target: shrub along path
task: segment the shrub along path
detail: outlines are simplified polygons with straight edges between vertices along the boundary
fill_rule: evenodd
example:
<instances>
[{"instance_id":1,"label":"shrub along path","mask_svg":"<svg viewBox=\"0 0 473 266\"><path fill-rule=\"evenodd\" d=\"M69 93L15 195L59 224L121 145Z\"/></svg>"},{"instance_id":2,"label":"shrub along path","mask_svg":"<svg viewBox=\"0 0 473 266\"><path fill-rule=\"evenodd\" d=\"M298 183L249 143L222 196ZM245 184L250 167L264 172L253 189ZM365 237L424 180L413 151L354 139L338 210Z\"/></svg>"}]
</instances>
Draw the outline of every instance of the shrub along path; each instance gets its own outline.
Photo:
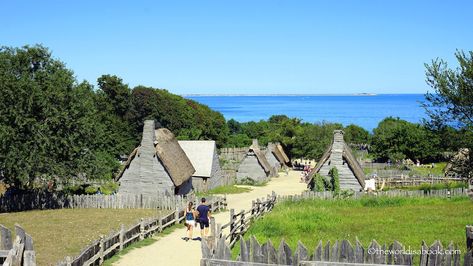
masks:
<instances>
[{"instance_id":1,"label":"shrub along path","mask_svg":"<svg viewBox=\"0 0 473 266\"><path fill-rule=\"evenodd\" d=\"M178 228L169 235L158 237L158 241L148 246L132 250L112 265L134 265L138 266L143 265L199 265L201 256L201 248L200 241L192 240L187 242L181 239L186 236L186 228ZM280 195L290 195L299 194L306 189L306 183L299 183L300 178L299 172L289 171L288 177L284 173L280 173L280 177L274 178L264 186L256 187L252 187L252 191L245 193L227 195L228 210L232 208L237 212L243 209L248 210L251 206L252 200L265 197L273 191ZM229 211L220 213L214 215L216 223L224 224L229 222ZM194 237L200 236L200 230L195 230Z\"/></svg>"}]
</instances>

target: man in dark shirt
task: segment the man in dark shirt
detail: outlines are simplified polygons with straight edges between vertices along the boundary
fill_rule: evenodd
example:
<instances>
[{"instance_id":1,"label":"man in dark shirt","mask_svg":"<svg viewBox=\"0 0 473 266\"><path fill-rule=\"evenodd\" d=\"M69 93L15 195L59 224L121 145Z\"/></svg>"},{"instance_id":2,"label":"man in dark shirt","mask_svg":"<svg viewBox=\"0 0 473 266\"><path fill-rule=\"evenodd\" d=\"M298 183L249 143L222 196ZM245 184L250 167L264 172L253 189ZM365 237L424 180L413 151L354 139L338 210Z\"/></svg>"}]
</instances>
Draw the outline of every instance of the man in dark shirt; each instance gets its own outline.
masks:
<instances>
[{"instance_id":1,"label":"man in dark shirt","mask_svg":"<svg viewBox=\"0 0 473 266\"><path fill-rule=\"evenodd\" d=\"M211 214L209 206L207 206L205 197L201 199L201 203L197 208L197 209L201 231L201 236L202 238L208 236L209 226L209 222L210 214Z\"/></svg>"}]
</instances>

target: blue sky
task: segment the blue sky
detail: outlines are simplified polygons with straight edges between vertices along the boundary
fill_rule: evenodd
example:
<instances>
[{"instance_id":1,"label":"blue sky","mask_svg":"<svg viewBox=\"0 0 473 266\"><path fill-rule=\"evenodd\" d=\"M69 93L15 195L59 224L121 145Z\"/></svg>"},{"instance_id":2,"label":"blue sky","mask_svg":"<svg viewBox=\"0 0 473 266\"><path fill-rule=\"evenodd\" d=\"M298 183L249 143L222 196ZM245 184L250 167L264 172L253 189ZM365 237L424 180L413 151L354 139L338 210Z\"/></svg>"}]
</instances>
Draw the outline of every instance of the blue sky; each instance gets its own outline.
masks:
<instances>
[{"instance_id":1,"label":"blue sky","mask_svg":"<svg viewBox=\"0 0 473 266\"><path fill-rule=\"evenodd\" d=\"M473 1L272 1L53 1L4 1L0 2L1 16L0 44L10 46L40 43L50 48L54 56L62 60L73 70L79 80L85 79L94 84L101 74L116 74L131 86L142 85L165 88L175 93L279 93L324 94L365 92L382 93L423 93L427 91L424 64L437 57L445 59L453 66L455 49L472 50L473 38L471 24Z\"/></svg>"}]
</instances>

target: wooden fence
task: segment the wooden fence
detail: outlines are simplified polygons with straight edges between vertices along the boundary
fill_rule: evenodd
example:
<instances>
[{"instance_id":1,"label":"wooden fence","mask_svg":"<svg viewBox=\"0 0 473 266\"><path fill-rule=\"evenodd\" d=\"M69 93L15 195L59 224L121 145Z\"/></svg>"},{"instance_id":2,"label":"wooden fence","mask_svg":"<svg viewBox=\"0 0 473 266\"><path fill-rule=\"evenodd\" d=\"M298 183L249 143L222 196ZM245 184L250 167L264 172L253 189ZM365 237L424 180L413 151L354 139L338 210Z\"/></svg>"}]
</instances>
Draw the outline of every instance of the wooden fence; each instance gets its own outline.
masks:
<instances>
[{"instance_id":1,"label":"wooden fence","mask_svg":"<svg viewBox=\"0 0 473 266\"><path fill-rule=\"evenodd\" d=\"M349 240L336 241L333 245L329 240L324 246L320 240L314 249L309 250L303 243L299 241L297 247L293 250L282 240L277 248L273 246L270 240L262 245L258 242L253 235L247 242L240 235L240 253L236 260L232 260L231 255L231 246L226 243L224 238L217 239L214 248L205 241L202 242L202 253L201 266L220 265L230 266L265 265L275 264L280 265L297 265L304 266L327 265L353 265L360 264L381 265L385 264L396 265L411 265L415 263L413 255L417 255L418 262L420 266L460 266L461 251L451 243L444 248L440 241L435 241L429 248L424 241L417 250L406 249L402 243L395 241L388 245L381 245L374 239L368 246L364 246L357 239L355 245L352 245ZM464 266L472 265L472 251L470 247L464 258Z\"/></svg>"},{"instance_id":2,"label":"wooden fence","mask_svg":"<svg viewBox=\"0 0 473 266\"><path fill-rule=\"evenodd\" d=\"M418 190L397 190L379 191L374 193L358 192L354 192L350 195L347 194L346 197L351 198L360 198L364 196L375 196L398 197L442 197L447 198L457 196L467 196L467 188L455 188L453 189L431 190L430 191ZM293 195L283 196L277 195L277 202L288 200L294 201L308 199L336 199L342 196L337 195L330 191L319 192L307 191L297 195Z\"/></svg>"},{"instance_id":3,"label":"wooden fence","mask_svg":"<svg viewBox=\"0 0 473 266\"><path fill-rule=\"evenodd\" d=\"M64 261L59 262L57 266L78 266L101 265L104 261L131 244L137 242L161 232L165 229L179 223L185 219L185 208L178 208L169 215L162 217L146 219L142 219L136 224L126 229L123 224L116 232L113 232L107 236L103 236L93 242L82 250L78 256L74 257L66 257ZM208 201L211 212L215 212L226 208L226 198L216 197Z\"/></svg>"},{"instance_id":4,"label":"wooden fence","mask_svg":"<svg viewBox=\"0 0 473 266\"><path fill-rule=\"evenodd\" d=\"M33 246L33 241L30 235L26 233L24 229L20 225L15 225L15 229L16 237L14 241L12 241L12 233L9 229L2 225L0 225L1 240L0 244L0 264L3 263L3 266L36 266L36 259L35 252Z\"/></svg>"},{"instance_id":5,"label":"wooden fence","mask_svg":"<svg viewBox=\"0 0 473 266\"><path fill-rule=\"evenodd\" d=\"M235 161L239 162L242 161L246 154L249 148L250 147L235 148L237 147L233 148L221 148L219 151L219 158L222 160L231 161Z\"/></svg>"},{"instance_id":6,"label":"wooden fence","mask_svg":"<svg viewBox=\"0 0 473 266\"><path fill-rule=\"evenodd\" d=\"M266 213L272 210L276 202L276 195L273 191L272 195L267 196L266 200L262 200L258 199L252 202L252 206L250 210L246 211L242 210L236 214L234 209L230 209L230 221L223 225L218 224L216 230L215 237L220 238L224 237L228 242L230 247L234 247L233 246L239 238L241 236L249 229L250 224L253 220L257 219ZM225 238L223 235L223 230L227 229L229 232Z\"/></svg>"},{"instance_id":7,"label":"wooden fence","mask_svg":"<svg viewBox=\"0 0 473 266\"><path fill-rule=\"evenodd\" d=\"M71 208L114 208L118 209L125 208L142 208L172 210L184 206L188 200L182 196L176 195L171 196L161 195L152 196L134 195L121 195L117 194L111 195L103 195L99 194L93 195L67 195L58 193L40 192L31 192L31 193L0 197L0 212L8 212L32 210Z\"/></svg>"},{"instance_id":8,"label":"wooden fence","mask_svg":"<svg viewBox=\"0 0 473 266\"><path fill-rule=\"evenodd\" d=\"M410 177L403 175L397 176L391 176L388 178L383 178L385 183L385 187L397 187L418 186L424 184L435 184L451 182L457 182L457 183L466 181L466 179L454 177L434 177L426 178L418 177ZM384 182L380 180L377 182L381 183Z\"/></svg>"}]
</instances>

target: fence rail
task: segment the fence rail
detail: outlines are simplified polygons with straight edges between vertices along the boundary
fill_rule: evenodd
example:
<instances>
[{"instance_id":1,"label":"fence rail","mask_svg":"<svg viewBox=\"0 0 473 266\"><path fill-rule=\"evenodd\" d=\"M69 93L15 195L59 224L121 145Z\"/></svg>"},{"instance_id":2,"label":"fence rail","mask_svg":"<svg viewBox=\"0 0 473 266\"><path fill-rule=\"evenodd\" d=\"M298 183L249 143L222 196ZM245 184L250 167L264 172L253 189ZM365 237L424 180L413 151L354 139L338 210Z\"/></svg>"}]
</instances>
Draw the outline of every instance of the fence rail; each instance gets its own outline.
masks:
<instances>
[{"instance_id":1,"label":"fence rail","mask_svg":"<svg viewBox=\"0 0 473 266\"><path fill-rule=\"evenodd\" d=\"M25 230L19 225L15 224L15 229L16 237L14 241L12 241L12 233L9 229L4 226L0 224L1 241L0 244L0 264L3 263L2 265L7 266L36 266L36 257L35 252L33 246L33 241L31 236L25 232Z\"/></svg>"},{"instance_id":2,"label":"fence rail","mask_svg":"<svg viewBox=\"0 0 473 266\"><path fill-rule=\"evenodd\" d=\"M168 215L161 217L145 219L141 219L137 224L133 225L127 229L122 225L117 231L113 232L107 236L103 236L93 242L82 250L78 256L74 257L66 257L64 261L59 262L57 266L78 266L101 265L104 261L131 244L137 242L161 232L165 229L179 223L185 219L185 213L184 208L179 208L179 207ZM208 201L211 212L215 212L226 208L226 198L214 197Z\"/></svg>"},{"instance_id":3,"label":"fence rail","mask_svg":"<svg viewBox=\"0 0 473 266\"><path fill-rule=\"evenodd\" d=\"M223 225L218 224L214 237L218 238L224 238L225 241L228 241L229 246L232 247L236 242L240 236L244 235L248 229L250 225L253 220L257 219L266 213L272 210L276 202L277 197L274 191L271 195L267 195L266 200L258 199L252 202L252 207L248 211L242 210L236 214L234 209L230 209L230 221ZM228 235L224 236L223 231L228 228L229 232Z\"/></svg>"}]
</instances>

